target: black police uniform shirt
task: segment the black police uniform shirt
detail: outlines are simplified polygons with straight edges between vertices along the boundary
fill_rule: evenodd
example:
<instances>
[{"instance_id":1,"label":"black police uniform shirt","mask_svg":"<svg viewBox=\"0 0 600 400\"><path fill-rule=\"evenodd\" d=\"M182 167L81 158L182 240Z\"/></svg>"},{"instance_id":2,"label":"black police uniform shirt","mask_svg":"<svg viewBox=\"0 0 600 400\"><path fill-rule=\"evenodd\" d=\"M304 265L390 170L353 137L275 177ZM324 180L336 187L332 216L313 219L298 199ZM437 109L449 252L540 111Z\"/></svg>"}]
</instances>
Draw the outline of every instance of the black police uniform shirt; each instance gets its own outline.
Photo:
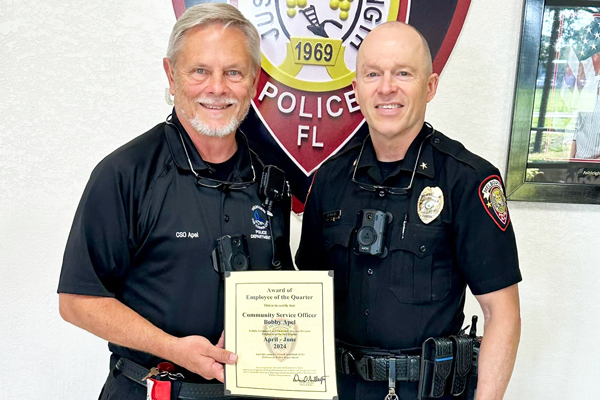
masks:
<instances>
[{"instance_id":1,"label":"black police uniform shirt","mask_svg":"<svg viewBox=\"0 0 600 400\"><path fill-rule=\"evenodd\" d=\"M521 280L514 234L503 194L503 185L498 170L485 160L469 152L459 143L425 125L410 147L404 160L383 180L370 136L365 139L363 154L357 162L362 144L349 148L322 165L315 177L305 207L300 245L296 257L298 269L334 269L336 330L336 338L352 345L394 350L420 347L426 338L454 335L462 328L466 284L476 296L514 285ZM388 253L384 258L356 253L357 214L363 209L373 209L391 213L393 218L387 229L385 241ZM442 189L443 206L439 215L429 223L422 221L418 212L419 197L426 187ZM391 194L384 190L369 191L361 188L350 179L356 167L355 180L362 183L403 188L408 186L415 167L414 180L407 194ZM361 394L369 397L368 388ZM361 390L356 387L356 399ZM344 394L344 384L339 393Z\"/></svg>"},{"instance_id":2,"label":"black police uniform shirt","mask_svg":"<svg viewBox=\"0 0 600 400\"><path fill-rule=\"evenodd\" d=\"M250 269L270 269L273 258L271 236L275 239L276 257L285 269L293 269L289 245L289 228L290 202L275 204L273 211L274 216L269 220L258 194L259 184L263 166L255 153L250 150L242 134L237 132L238 151L229 163L233 169L226 177L228 181L247 182L253 179L253 165L257 182L242 190L204 187L198 184L191 170L181 141L182 137L194 169L201 176L211 177L222 172L222 167L216 170L203 161L173 111L173 122L178 128L162 123L107 156L93 171L77 210L65 252L58 292L116 298L164 331L175 336L201 335L216 344L223 329L223 281L213 268L211 254L218 238L224 235L243 234L247 237L250 256ZM110 343L109 348L117 356L122 356L147 367L156 366L161 360L154 356ZM187 380L204 381L198 376L184 372Z\"/></svg>"}]
</instances>

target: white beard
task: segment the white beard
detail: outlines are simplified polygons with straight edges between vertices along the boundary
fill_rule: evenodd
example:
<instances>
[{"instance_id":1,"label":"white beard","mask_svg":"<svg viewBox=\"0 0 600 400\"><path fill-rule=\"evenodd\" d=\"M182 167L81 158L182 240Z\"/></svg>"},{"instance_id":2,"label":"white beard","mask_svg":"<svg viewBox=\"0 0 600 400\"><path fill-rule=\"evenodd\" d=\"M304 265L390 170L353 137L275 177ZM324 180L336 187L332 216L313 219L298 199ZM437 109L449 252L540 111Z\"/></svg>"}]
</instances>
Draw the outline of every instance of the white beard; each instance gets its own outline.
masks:
<instances>
[{"instance_id":1,"label":"white beard","mask_svg":"<svg viewBox=\"0 0 600 400\"><path fill-rule=\"evenodd\" d=\"M212 128L207 123L200 119L197 115L189 121L193 128L199 133L206 136L222 138L236 131L239 126L248 114L250 105L248 105L244 114L240 120L235 116L224 126L216 128ZM229 99L197 98L196 102L205 104L228 103L233 105L239 102L235 99Z\"/></svg>"},{"instance_id":2,"label":"white beard","mask_svg":"<svg viewBox=\"0 0 600 400\"><path fill-rule=\"evenodd\" d=\"M227 136L236 130L240 123L236 117L234 117L224 126L215 128L211 127L203 121L197 116L195 118L189 121L193 128L199 133L206 136L213 137L219 137L219 138Z\"/></svg>"}]
</instances>

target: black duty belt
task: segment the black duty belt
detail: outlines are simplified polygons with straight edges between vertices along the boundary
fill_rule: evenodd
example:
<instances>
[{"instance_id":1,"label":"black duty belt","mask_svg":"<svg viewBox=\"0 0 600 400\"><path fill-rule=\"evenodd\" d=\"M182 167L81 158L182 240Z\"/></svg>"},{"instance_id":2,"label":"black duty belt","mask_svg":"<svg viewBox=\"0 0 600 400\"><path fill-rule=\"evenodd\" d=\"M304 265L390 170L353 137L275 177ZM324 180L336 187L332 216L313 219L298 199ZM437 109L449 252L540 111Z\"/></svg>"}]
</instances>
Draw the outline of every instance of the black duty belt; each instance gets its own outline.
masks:
<instances>
[{"instance_id":1,"label":"black duty belt","mask_svg":"<svg viewBox=\"0 0 600 400\"><path fill-rule=\"evenodd\" d=\"M371 350L367 351L344 344L338 342L336 355L337 371L342 374L349 375L357 375L366 381L388 381L391 372L395 369L396 381L415 382L419 382L421 363L421 356L417 355L397 354L390 352Z\"/></svg>"},{"instance_id":2,"label":"black duty belt","mask_svg":"<svg viewBox=\"0 0 600 400\"><path fill-rule=\"evenodd\" d=\"M179 394L178 399L187 400L217 398L224 398L224 388L222 384L202 384L187 382L182 382ZM139 365L125 358L120 358L116 364L115 368L122 372L126 377L141 385L146 386L146 382L142 379L149 374L149 369Z\"/></svg>"},{"instance_id":3,"label":"black duty belt","mask_svg":"<svg viewBox=\"0 0 600 400\"><path fill-rule=\"evenodd\" d=\"M482 338L476 335L477 316L473 316L471 329L468 335L465 334L467 327L457 334L449 337L429 337L420 348L400 350L388 350L377 348L352 345L336 340L336 362L337 372L346 375L357 375L366 381L388 381L389 394L384 399L389 400L399 400L396 391L396 382L418 382L418 400L425 399L439 398L447 394L460 397L465 392L465 399L470 400L474 399L477 385L479 350Z\"/></svg>"}]
</instances>

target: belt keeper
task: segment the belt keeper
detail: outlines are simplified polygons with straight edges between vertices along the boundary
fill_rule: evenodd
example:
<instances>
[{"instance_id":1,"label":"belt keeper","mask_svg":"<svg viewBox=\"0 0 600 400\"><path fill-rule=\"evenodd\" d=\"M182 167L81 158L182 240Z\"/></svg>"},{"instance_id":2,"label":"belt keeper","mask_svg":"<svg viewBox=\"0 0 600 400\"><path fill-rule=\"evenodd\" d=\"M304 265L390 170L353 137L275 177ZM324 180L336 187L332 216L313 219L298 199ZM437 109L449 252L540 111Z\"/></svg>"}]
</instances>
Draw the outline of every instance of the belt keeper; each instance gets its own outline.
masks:
<instances>
[{"instance_id":1,"label":"belt keeper","mask_svg":"<svg viewBox=\"0 0 600 400\"><path fill-rule=\"evenodd\" d=\"M410 382L419 382L420 370L420 356L408 356L407 359L407 381Z\"/></svg>"},{"instance_id":2,"label":"belt keeper","mask_svg":"<svg viewBox=\"0 0 600 400\"><path fill-rule=\"evenodd\" d=\"M346 374L350 374L351 372L350 363L349 359L355 360L355 359L352 353L348 350L343 349L341 356L341 363L342 373Z\"/></svg>"},{"instance_id":3,"label":"belt keeper","mask_svg":"<svg viewBox=\"0 0 600 400\"><path fill-rule=\"evenodd\" d=\"M389 362L388 380L388 384L391 391L395 389L396 379L396 362L395 358L390 358L388 362Z\"/></svg>"},{"instance_id":4,"label":"belt keeper","mask_svg":"<svg viewBox=\"0 0 600 400\"><path fill-rule=\"evenodd\" d=\"M392 357L388 361L389 366L388 373L388 380L389 392L386 396L384 400L398 400L398 397L395 391L396 383L396 359Z\"/></svg>"}]
</instances>

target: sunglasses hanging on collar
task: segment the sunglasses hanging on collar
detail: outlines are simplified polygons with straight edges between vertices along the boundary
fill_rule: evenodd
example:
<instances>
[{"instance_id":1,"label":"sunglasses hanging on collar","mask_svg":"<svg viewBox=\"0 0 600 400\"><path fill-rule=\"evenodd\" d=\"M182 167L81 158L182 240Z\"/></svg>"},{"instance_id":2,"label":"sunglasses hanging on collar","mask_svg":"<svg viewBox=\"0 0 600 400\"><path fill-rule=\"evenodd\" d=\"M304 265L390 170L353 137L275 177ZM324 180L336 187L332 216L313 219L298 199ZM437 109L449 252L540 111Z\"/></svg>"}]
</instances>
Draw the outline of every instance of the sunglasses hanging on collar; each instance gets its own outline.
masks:
<instances>
[{"instance_id":1,"label":"sunglasses hanging on collar","mask_svg":"<svg viewBox=\"0 0 600 400\"><path fill-rule=\"evenodd\" d=\"M383 191L391 195L404 194L408 193L412 186L419 163L421 152L424 144L436 131L431 125L427 124L426 125L431 128L432 132L427 135L420 143L417 155L408 186L403 188L369 184L370 183L360 182L356 179L356 174L368 137L364 140L358 157L355 163L354 170L352 176L351 181L364 190L375 192L378 191Z\"/></svg>"},{"instance_id":2,"label":"sunglasses hanging on collar","mask_svg":"<svg viewBox=\"0 0 600 400\"><path fill-rule=\"evenodd\" d=\"M166 124L175 128L178 133L191 171L196 178L196 183L200 186L210 188L218 188L222 187L231 190L243 190L256 182L256 173L251 157L250 160L250 165L252 172L252 179L249 181L236 182L219 180L201 176L194 170L190 157L181 132L177 125L172 122L172 115L169 115L166 120ZM247 137L242 133L246 146L248 146Z\"/></svg>"}]
</instances>

